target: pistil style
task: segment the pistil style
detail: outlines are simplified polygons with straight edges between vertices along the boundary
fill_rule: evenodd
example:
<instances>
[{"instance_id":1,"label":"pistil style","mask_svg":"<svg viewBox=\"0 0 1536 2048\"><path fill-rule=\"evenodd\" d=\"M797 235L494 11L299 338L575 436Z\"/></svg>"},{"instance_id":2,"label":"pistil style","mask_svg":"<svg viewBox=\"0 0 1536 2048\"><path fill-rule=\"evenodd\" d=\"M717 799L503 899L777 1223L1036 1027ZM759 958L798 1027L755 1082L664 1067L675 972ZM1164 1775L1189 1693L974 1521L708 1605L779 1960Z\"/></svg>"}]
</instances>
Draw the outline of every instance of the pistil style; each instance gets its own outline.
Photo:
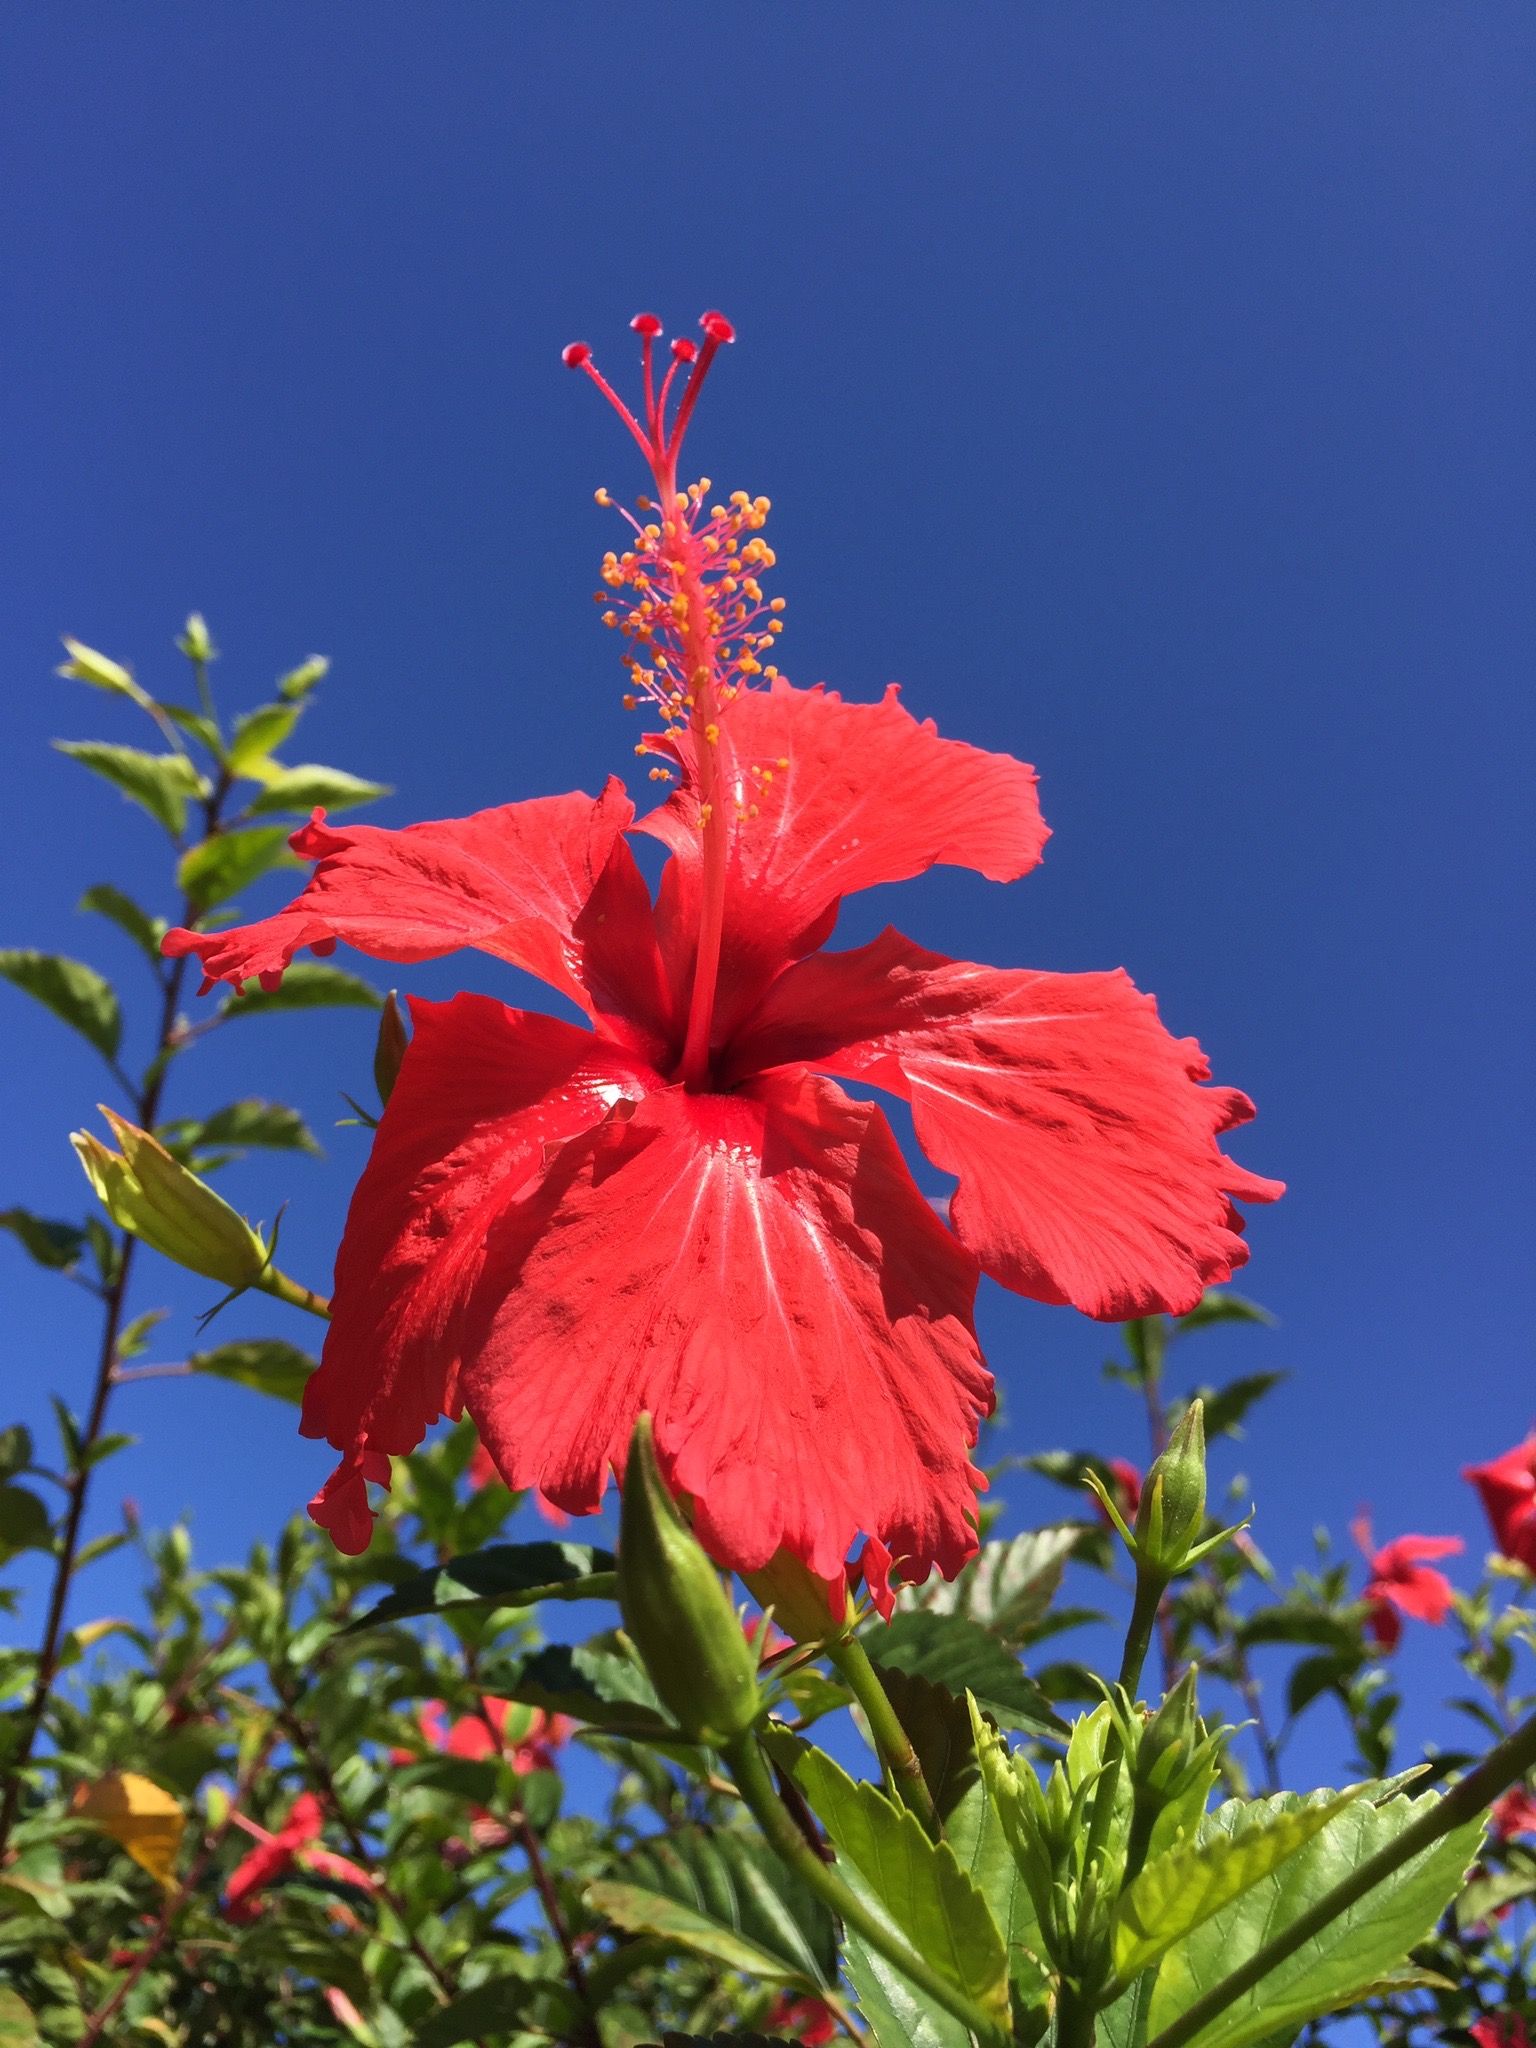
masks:
<instances>
[{"instance_id":1,"label":"pistil style","mask_svg":"<svg viewBox=\"0 0 1536 2048\"><path fill-rule=\"evenodd\" d=\"M642 342L643 425L597 369L587 343L573 343L563 352L567 366L585 371L616 411L647 458L658 500L638 500L645 523L626 512L637 546L605 557L601 574L609 589L630 593L603 617L634 643L625 657L632 685L626 705L653 704L665 730L642 741L635 751L682 761L679 734L686 734L702 840L702 885L689 1004L677 1076L692 1091L707 1087L733 822L753 808L753 794L773 772L772 766L737 763L727 730L729 704L753 679L778 673L761 661L781 629L782 600L764 601L757 573L773 565L773 552L758 536L769 502L737 491L726 505L704 510L708 479L679 492L676 471L684 437L714 356L735 334L725 317L714 311L702 316L703 344L674 338L667 373L656 389L654 354L662 322L643 312L630 323ZM688 377L670 425L666 409L676 378L686 368ZM670 766L651 769L654 780L670 780ZM613 505L607 490L598 491L598 502Z\"/></svg>"}]
</instances>

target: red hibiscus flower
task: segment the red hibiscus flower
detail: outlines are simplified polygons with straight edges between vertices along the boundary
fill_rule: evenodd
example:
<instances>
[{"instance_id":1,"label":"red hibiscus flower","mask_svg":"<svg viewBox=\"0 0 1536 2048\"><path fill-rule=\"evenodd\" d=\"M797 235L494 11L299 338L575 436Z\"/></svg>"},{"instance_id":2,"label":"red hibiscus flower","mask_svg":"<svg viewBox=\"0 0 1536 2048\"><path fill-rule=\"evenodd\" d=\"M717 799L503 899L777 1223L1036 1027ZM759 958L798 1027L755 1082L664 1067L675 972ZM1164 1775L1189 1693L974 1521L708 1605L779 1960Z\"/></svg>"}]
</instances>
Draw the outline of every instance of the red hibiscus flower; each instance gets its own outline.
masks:
<instances>
[{"instance_id":1,"label":"red hibiscus flower","mask_svg":"<svg viewBox=\"0 0 1536 2048\"><path fill-rule=\"evenodd\" d=\"M238 1812L233 1817L236 1824L256 1840L257 1846L234 1868L224 1890L223 1909L225 1918L239 1924L254 1919L261 1909L260 1894L298 1869L369 1890L374 1882L369 1873L350 1861L317 1845L325 1823L321 1801L308 1791L296 1797L284 1826L274 1834Z\"/></svg>"},{"instance_id":2,"label":"red hibiscus flower","mask_svg":"<svg viewBox=\"0 0 1536 2048\"><path fill-rule=\"evenodd\" d=\"M594 1512L644 1410L669 1484L692 1499L696 1532L723 1566L757 1570L782 1548L836 1586L858 1538L881 1604L893 1556L909 1578L956 1571L975 1548L976 1431L993 1398L971 1319L979 1269L1026 1296L1113 1319L1188 1308L1247 1258L1234 1198L1267 1202L1282 1190L1225 1158L1216 1140L1253 1113L1245 1095L1212 1087L1197 1043L1171 1036L1125 974L992 970L926 951L894 930L851 952L822 953L844 895L952 863L1007 882L1037 864L1046 835L1030 767L940 736L896 700L862 705L788 683L772 665L781 601L764 599L766 500L677 490L677 451L707 369L732 329L711 313L700 346L680 340L658 391L651 371L658 321L643 315L644 424L612 398L651 465L660 504L642 498L630 548L604 561L610 622L628 635L631 694L662 721L638 748L676 788L639 823L621 785L395 830L310 822L291 843L318 867L296 901L272 917L219 933L171 932L166 952L198 954L210 985L276 984L295 952L347 943L389 962L423 961L469 946L537 974L586 1012L588 1029L472 994L411 1005L415 1031L347 1217L323 1362L307 1388L301 1427L343 1454L310 1510L349 1553L370 1540L368 1491L441 1415L469 1410L503 1479L572 1513ZM915 1184L884 1115L838 1083L859 1082L906 1099L928 1158L959 1180L946 1227ZM669 854L654 904L624 835L634 826ZM580 344L566 358L608 389Z\"/></svg>"},{"instance_id":3,"label":"red hibiscus flower","mask_svg":"<svg viewBox=\"0 0 1536 2048\"><path fill-rule=\"evenodd\" d=\"M1498 2015L1486 2015L1471 2026L1470 2035L1479 2048L1530 2048L1528 2031L1524 2019L1516 2013L1506 2012Z\"/></svg>"},{"instance_id":4,"label":"red hibiscus flower","mask_svg":"<svg viewBox=\"0 0 1536 2048\"><path fill-rule=\"evenodd\" d=\"M1496 1840L1505 1841L1521 1835L1536 1833L1536 1801L1523 1783L1512 1787L1493 1803L1489 1816L1489 1825Z\"/></svg>"},{"instance_id":5,"label":"red hibiscus flower","mask_svg":"<svg viewBox=\"0 0 1536 2048\"><path fill-rule=\"evenodd\" d=\"M1367 1561L1370 1575L1363 1594L1368 1606L1367 1625L1376 1641L1386 1652L1395 1648L1402 1634L1401 1614L1436 1625L1443 1624L1454 1600L1454 1590L1444 1574L1431 1568L1427 1561L1457 1554L1465 1548L1460 1538L1433 1538L1407 1534L1374 1549L1370 1519L1362 1516L1351 1525L1352 1533Z\"/></svg>"},{"instance_id":6,"label":"red hibiscus flower","mask_svg":"<svg viewBox=\"0 0 1536 2048\"><path fill-rule=\"evenodd\" d=\"M836 2016L822 1999L812 1996L794 1996L781 1992L765 2017L765 2026L781 2035L791 2035L807 2048L822 2048L836 2037L840 2027Z\"/></svg>"},{"instance_id":7,"label":"red hibiscus flower","mask_svg":"<svg viewBox=\"0 0 1536 2048\"><path fill-rule=\"evenodd\" d=\"M435 1749L452 1756L475 1759L497 1754L505 1755L519 1773L556 1768L556 1752L568 1740L573 1724L567 1717L537 1709L524 1708L502 1699L486 1698L484 1715L474 1713L450 1720L443 1701L428 1701L417 1716L424 1736Z\"/></svg>"},{"instance_id":8,"label":"red hibiscus flower","mask_svg":"<svg viewBox=\"0 0 1536 2048\"><path fill-rule=\"evenodd\" d=\"M1508 1452L1488 1463L1464 1467L1462 1476L1471 1481L1480 1494L1499 1552L1536 1573L1536 1433Z\"/></svg>"}]
</instances>

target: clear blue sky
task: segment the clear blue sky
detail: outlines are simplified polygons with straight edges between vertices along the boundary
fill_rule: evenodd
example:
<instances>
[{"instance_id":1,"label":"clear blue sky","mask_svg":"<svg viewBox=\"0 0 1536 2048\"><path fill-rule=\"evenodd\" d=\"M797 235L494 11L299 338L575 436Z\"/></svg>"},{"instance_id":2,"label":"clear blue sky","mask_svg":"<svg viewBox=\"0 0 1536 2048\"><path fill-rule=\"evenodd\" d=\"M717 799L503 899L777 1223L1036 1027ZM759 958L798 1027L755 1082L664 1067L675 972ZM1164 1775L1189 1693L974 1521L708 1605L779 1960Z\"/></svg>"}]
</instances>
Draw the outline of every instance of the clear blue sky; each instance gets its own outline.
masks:
<instances>
[{"instance_id":1,"label":"clear blue sky","mask_svg":"<svg viewBox=\"0 0 1536 2048\"><path fill-rule=\"evenodd\" d=\"M227 653L218 680L244 702L313 648L335 661L302 751L397 786L377 818L395 824L599 781L632 765L618 669L587 595L612 529L590 494L642 481L614 423L557 352L577 336L627 376L627 317L652 306L675 328L718 304L739 326L696 430L696 466L774 500L789 674L871 696L891 678L946 731L1035 761L1053 837L1043 870L1007 893L949 872L857 908L851 940L890 916L923 942L962 956L1064 969L1125 965L1261 1108L1237 1149L1292 1192L1253 1220L1248 1289L1280 1315L1278 1332L1207 1339L1205 1370L1287 1367L1294 1375L1244 1452L1267 1549L1284 1560L1368 1500L1381 1530L1483 1531L1457 1465L1502 1449L1530 1422L1531 1067L1530 862L1536 19L1524 4L888 6L878 9L338 5L12 10L0 35L0 181L7 195L5 381L5 941L81 953L135 984L127 943L72 908L96 879L154 887L156 831L46 747L55 734L136 739L128 713L50 675L66 630L171 683L171 635L197 605ZM189 1507L206 1557L273 1527L328 1467L283 1411L233 1389L166 1382L124 1396L117 1420L143 1434L101 1489L132 1491L152 1521ZM290 1096L327 1132L328 1162L255 1165L229 1186L258 1215L289 1197L285 1263L321 1285L362 1144L328 1125L367 1080L371 1020L346 1012L229 1030L177 1071L178 1110L253 1092ZM1009 1400L1011 1449L1078 1442L1140 1451L1124 1397L1097 1382L1106 1331L985 1289L982 1328ZM0 1201L77 1214L84 1191L64 1138L101 1092L91 1054L4 988ZM8 1419L87 1385L90 1305L0 1243ZM178 1356L210 1291L155 1272L137 1298L178 1304L158 1355ZM531 994L486 959L412 973L412 988ZM112 1561L85 1607L120 1611L131 1576ZM280 1329L282 1312L239 1304L225 1334ZM1022 1513L1060 1505L1021 1487Z\"/></svg>"}]
</instances>

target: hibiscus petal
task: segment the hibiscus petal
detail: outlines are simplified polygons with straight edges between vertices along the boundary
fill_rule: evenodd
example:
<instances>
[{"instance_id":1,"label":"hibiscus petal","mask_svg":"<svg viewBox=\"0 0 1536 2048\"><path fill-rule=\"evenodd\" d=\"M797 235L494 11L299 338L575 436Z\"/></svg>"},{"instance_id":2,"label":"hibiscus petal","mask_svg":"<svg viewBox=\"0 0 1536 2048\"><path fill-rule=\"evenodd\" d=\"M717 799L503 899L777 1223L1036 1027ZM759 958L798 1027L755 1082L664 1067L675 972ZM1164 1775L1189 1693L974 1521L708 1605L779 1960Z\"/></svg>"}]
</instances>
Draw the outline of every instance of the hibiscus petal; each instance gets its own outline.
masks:
<instances>
[{"instance_id":1,"label":"hibiscus petal","mask_svg":"<svg viewBox=\"0 0 1536 2048\"><path fill-rule=\"evenodd\" d=\"M858 1534L878 1537L911 1578L956 1570L974 1548L974 1492L983 1483L965 1456L992 1395L970 1321L977 1268L916 1190L882 1114L809 1075L770 1078L731 1098L670 1090L649 1096L632 1118L567 1147L535 1197L505 1217L488 1244L483 1327L465 1346L461 1394L510 1485L537 1486L567 1511L597 1508L611 1468L621 1472L636 1416L648 1409L668 1482L693 1498L698 1534L722 1564L755 1569L783 1544L821 1578L837 1577Z\"/></svg>"},{"instance_id":2,"label":"hibiscus petal","mask_svg":"<svg viewBox=\"0 0 1536 2048\"><path fill-rule=\"evenodd\" d=\"M299 949L327 950L339 939L380 960L416 963L471 945L524 968L590 1007L582 984L580 952L572 932L633 812L621 784L614 778L595 802L581 792L502 806L461 819L418 824L395 831L364 824L332 828L321 809L290 839L295 852L320 864L299 896L283 910L258 922L213 933L172 930L162 944L168 956L198 955L209 987L220 980L237 987L254 976L271 988Z\"/></svg>"},{"instance_id":3,"label":"hibiscus petal","mask_svg":"<svg viewBox=\"0 0 1536 2048\"><path fill-rule=\"evenodd\" d=\"M945 959L888 930L865 948L801 960L776 982L732 1050L731 1073L737 1076L792 1060L872 1083L910 1099L919 1140L932 1161L960 1178L949 1212L953 1228L991 1274L1019 1293L1112 1320L1193 1308L1206 1286L1226 1280L1248 1255L1231 1197L1266 1202L1283 1192L1283 1184L1250 1174L1222 1155L1215 1137L1253 1114L1239 1091L1201 1087L1209 1068L1194 1040L1174 1040L1124 972L1063 975L988 968Z\"/></svg>"},{"instance_id":4,"label":"hibiscus petal","mask_svg":"<svg viewBox=\"0 0 1536 2048\"><path fill-rule=\"evenodd\" d=\"M739 811L732 833L715 1035L721 1040L781 966L826 939L841 895L913 877L936 864L965 865L998 882L1016 879L1037 864L1048 832L1038 808L1035 771L1011 757L940 738L932 721L918 722L901 706L894 684L879 704L845 703L834 691L796 688L779 679L768 689L746 691L732 703L721 722L720 763ZM684 769L681 788L637 827L664 841L673 855L664 873L657 915L663 947L678 988L688 986L699 919L702 872L698 785L689 733L663 743Z\"/></svg>"},{"instance_id":5,"label":"hibiscus petal","mask_svg":"<svg viewBox=\"0 0 1536 2048\"><path fill-rule=\"evenodd\" d=\"M593 1034L553 1018L512 1010L487 997L463 993L447 1003L411 1002L414 1033L352 1201L338 1257L332 1316L319 1368L305 1388L302 1432L327 1439L348 1455L310 1510L350 1552L367 1546L366 1478L388 1477L367 1461L412 1450L439 1415L455 1411L462 1311L483 1271L486 1233L496 1218L537 1182L551 1148L592 1127L655 1080L646 1067Z\"/></svg>"}]
</instances>

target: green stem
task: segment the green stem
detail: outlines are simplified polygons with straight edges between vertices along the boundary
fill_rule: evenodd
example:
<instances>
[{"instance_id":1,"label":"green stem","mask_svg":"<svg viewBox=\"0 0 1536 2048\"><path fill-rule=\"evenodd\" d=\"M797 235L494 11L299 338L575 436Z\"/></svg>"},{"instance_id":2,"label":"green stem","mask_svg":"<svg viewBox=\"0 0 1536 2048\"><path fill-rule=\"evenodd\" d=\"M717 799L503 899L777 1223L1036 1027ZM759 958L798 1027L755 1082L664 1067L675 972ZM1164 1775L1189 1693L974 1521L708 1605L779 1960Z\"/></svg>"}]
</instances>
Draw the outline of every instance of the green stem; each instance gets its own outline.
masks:
<instances>
[{"instance_id":1,"label":"green stem","mask_svg":"<svg viewBox=\"0 0 1536 2048\"><path fill-rule=\"evenodd\" d=\"M257 1288L290 1305L327 1320L330 1316L330 1303L328 1299L295 1281L275 1267L268 1266L254 1283Z\"/></svg>"},{"instance_id":2,"label":"green stem","mask_svg":"<svg viewBox=\"0 0 1536 2048\"><path fill-rule=\"evenodd\" d=\"M863 1712L877 1750L902 1803L915 1814L931 1838L938 1839L941 1825L916 1752L862 1643L854 1635L826 1645L826 1655L850 1687Z\"/></svg>"},{"instance_id":3,"label":"green stem","mask_svg":"<svg viewBox=\"0 0 1536 2048\"><path fill-rule=\"evenodd\" d=\"M1473 1819L1536 1764L1536 1718L1535 1714L1493 1750L1418 1820L1360 1865L1302 1915L1196 2001L1149 2044L1149 2048L1180 2048L1272 1971L1403 1866L1446 1835Z\"/></svg>"},{"instance_id":4,"label":"green stem","mask_svg":"<svg viewBox=\"0 0 1536 2048\"><path fill-rule=\"evenodd\" d=\"M732 1742L721 1755L774 1854L839 1918L929 1998L968 2027L987 2048L1008 2048L1010 2029L980 2009L969 1996L937 1971L890 1924L864 1904L832 1866L822 1861L783 1807L754 1734L748 1733Z\"/></svg>"}]
</instances>

